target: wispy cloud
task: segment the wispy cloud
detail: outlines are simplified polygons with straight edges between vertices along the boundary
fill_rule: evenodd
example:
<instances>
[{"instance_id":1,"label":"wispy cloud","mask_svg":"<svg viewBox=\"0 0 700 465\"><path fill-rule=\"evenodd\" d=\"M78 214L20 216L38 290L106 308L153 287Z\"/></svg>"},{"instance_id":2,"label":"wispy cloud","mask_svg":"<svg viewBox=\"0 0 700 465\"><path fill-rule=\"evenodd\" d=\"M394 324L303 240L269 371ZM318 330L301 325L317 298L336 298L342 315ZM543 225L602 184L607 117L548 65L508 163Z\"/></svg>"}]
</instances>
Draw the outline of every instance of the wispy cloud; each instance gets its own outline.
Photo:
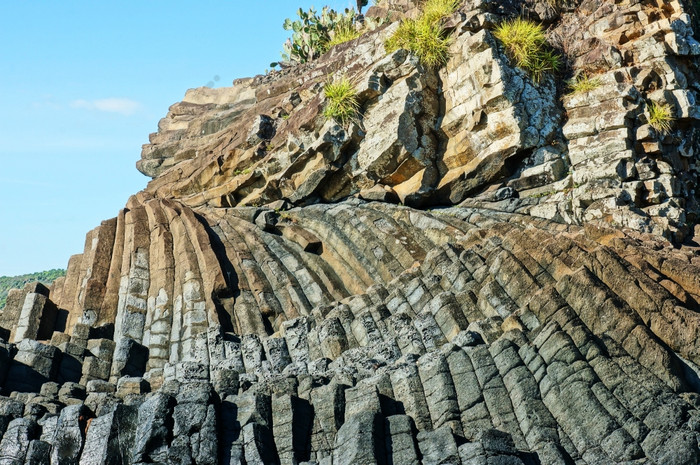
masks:
<instances>
[{"instance_id":1,"label":"wispy cloud","mask_svg":"<svg viewBox=\"0 0 700 465\"><path fill-rule=\"evenodd\" d=\"M70 103L71 107L81 109L94 110L104 112L122 114L120 115L128 116L132 115L138 111L142 106L139 102L125 98L105 98L107 99L87 100L79 99Z\"/></svg>"}]
</instances>

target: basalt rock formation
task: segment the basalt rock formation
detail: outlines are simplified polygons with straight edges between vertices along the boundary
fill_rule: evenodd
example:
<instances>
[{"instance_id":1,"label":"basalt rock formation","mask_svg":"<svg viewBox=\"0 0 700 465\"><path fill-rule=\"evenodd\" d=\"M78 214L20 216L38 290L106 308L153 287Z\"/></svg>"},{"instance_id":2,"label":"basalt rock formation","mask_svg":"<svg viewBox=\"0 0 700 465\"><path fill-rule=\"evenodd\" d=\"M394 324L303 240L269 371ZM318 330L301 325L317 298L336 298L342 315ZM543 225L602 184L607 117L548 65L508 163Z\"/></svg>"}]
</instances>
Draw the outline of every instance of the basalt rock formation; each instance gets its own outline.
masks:
<instances>
[{"instance_id":1,"label":"basalt rock formation","mask_svg":"<svg viewBox=\"0 0 700 465\"><path fill-rule=\"evenodd\" d=\"M191 90L168 113L145 146L137 169L154 179L117 215L87 234L84 253L71 257L66 274L49 288L38 284L12 291L0 316L0 464L464 464L698 464L700 459L700 256L693 239L699 208L697 193L700 150L700 44L694 39L691 7L677 0L588 0L570 3L466 1L442 24L453 36L448 65L436 71L403 49L387 54L383 45L402 17L416 16L419 7L411 0L384 0L366 12L379 26L309 63L234 83L232 88ZM548 76L538 85L512 64L491 32L494 24L520 13L547 24L549 39L567 60L568 71L594 74L600 85L587 93L568 94L559 77ZM330 76L347 76L358 88L361 110L357 120L344 127L323 118L323 86ZM665 134L649 125L648 103L661 102L673 108L673 129Z\"/></svg>"}]
</instances>

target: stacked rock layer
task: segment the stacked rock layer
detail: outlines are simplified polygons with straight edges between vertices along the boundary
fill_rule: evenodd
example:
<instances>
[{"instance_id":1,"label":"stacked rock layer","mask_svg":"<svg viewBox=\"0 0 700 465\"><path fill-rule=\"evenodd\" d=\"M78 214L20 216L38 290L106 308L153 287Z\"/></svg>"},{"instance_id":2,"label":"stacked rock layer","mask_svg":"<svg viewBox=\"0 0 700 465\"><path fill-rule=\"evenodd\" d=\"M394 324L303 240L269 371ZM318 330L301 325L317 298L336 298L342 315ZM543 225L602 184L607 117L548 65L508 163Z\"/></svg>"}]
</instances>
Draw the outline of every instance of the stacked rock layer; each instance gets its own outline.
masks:
<instances>
[{"instance_id":1,"label":"stacked rock layer","mask_svg":"<svg viewBox=\"0 0 700 465\"><path fill-rule=\"evenodd\" d=\"M588 1L563 8L545 2L499 3L468 1L442 23L453 36L449 63L441 70L428 69L404 49L387 55L382 43L398 26L387 19L417 14L414 2L385 1L367 11L376 28L349 44L340 44L313 63L234 83L233 88L192 90L171 109L145 147L137 168L154 179L119 214L87 234L84 252L71 258L66 275L48 288L36 283L10 293L0 319L0 464L464 464L698 464L700 455L700 253L691 239L698 205L696 160L700 154L700 111L697 106L700 46L692 35L692 19L682 3ZM550 41L560 47L573 70L596 75L601 86L587 93L568 96L553 76L536 85L508 59L490 31L493 25L521 10L549 26ZM322 88L329 74L350 77L359 89L361 114L346 128L322 118ZM674 109L673 130L662 135L649 124L647 107L650 102L665 102Z\"/></svg>"}]
</instances>

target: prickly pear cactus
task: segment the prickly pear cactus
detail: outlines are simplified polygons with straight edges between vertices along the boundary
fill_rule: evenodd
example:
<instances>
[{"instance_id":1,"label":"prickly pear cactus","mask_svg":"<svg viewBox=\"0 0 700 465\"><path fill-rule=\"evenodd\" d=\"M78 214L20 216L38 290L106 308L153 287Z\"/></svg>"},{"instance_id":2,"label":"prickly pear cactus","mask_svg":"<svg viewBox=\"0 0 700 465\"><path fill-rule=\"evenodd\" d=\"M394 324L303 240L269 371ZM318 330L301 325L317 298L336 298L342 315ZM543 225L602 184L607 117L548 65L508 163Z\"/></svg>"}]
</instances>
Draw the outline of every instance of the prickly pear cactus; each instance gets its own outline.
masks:
<instances>
[{"instance_id":1,"label":"prickly pear cactus","mask_svg":"<svg viewBox=\"0 0 700 465\"><path fill-rule=\"evenodd\" d=\"M300 8L297 13L299 20L286 19L283 25L284 30L293 31L291 36L283 46L282 63L272 63L271 66L292 62L303 63L315 59L326 51L334 30L341 25L352 24L357 14L354 9L347 9L343 12L338 12L326 6L318 14L313 7L306 11ZM362 0L363 6L367 2Z\"/></svg>"}]
</instances>

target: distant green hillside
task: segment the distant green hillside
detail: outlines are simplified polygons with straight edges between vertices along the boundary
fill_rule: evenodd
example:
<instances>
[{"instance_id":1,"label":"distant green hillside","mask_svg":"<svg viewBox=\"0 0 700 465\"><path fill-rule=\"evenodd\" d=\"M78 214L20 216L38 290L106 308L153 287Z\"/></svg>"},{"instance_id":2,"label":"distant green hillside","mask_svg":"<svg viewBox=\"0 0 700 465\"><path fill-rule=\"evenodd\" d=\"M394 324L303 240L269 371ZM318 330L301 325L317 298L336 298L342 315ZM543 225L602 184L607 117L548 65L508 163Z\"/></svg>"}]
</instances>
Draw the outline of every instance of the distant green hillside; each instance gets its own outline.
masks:
<instances>
[{"instance_id":1,"label":"distant green hillside","mask_svg":"<svg viewBox=\"0 0 700 465\"><path fill-rule=\"evenodd\" d=\"M65 270L61 269L53 269L51 270L10 277L6 276L0 277L0 309L4 308L6 302L6 298L9 290L15 288L22 288L25 284L30 282L39 281L47 285L53 282L57 278L65 275Z\"/></svg>"}]
</instances>

